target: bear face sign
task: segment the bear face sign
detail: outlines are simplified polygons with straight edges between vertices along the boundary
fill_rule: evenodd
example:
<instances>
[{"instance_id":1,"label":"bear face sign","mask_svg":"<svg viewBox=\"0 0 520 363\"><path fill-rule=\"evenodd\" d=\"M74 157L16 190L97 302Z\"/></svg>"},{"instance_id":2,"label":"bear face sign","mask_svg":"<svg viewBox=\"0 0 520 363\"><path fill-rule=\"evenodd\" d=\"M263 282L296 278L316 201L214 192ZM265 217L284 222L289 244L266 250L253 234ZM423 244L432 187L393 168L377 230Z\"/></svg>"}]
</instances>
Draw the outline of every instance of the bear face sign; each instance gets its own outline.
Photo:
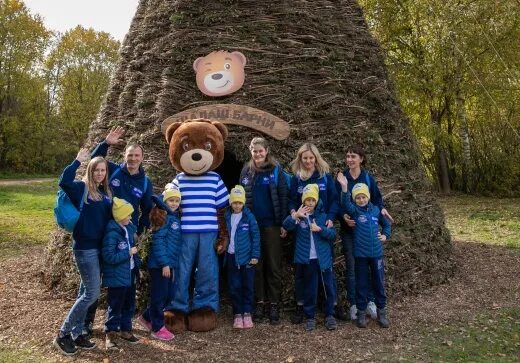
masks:
<instances>
[{"instance_id":1,"label":"bear face sign","mask_svg":"<svg viewBox=\"0 0 520 363\"><path fill-rule=\"evenodd\" d=\"M215 97L228 95L233 93L240 89L244 83L245 77L244 68L246 64L246 57L240 52L215 51L203 57L198 57L193 64L194 71L196 72L196 82L200 91L209 96Z\"/></svg>"}]
</instances>

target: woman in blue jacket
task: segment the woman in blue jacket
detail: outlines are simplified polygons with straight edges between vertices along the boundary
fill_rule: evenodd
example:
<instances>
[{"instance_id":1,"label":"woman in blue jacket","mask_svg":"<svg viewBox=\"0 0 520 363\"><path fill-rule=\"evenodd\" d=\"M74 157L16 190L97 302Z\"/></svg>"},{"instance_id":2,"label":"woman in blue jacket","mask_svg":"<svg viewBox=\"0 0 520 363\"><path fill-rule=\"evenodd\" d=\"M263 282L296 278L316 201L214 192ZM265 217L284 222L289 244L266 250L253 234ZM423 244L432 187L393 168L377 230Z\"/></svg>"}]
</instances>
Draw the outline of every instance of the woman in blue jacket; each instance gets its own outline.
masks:
<instances>
[{"instance_id":1,"label":"woman in blue jacket","mask_svg":"<svg viewBox=\"0 0 520 363\"><path fill-rule=\"evenodd\" d=\"M72 246L75 262L80 275L80 286L77 298L61 327L60 331L53 343L64 355L72 355L76 353L78 348L91 349L95 347L95 343L91 342L83 332L85 327L84 322L89 306L96 301L100 293L100 253L105 229L111 217L112 193L107 180L107 163L103 157L94 157L88 164L83 180L75 181L76 172L82 162L89 160L89 154L87 149L81 149L78 153L76 158L63 172L60 178L59 185L79 210L83 200L83 207L72 235Z\"/></svg>"},{"instance_id":2,"label":"woman in blue jacket","mask_svg":"<svg viewBox=\"0 0 520 363\"><path fill-rule=\"evenodd\" d=\"M345 161L347 165L342 174L347 178L349 193L354 185L358 183L363 183L368 186L371 198L371 203L379 208L381 214L391 222L394 221L384 206L384 202L376 180L364 167L366 163L366 156L364 151L361 147L351 146L345 150ZM350 305L350 320L357 320L357 311L355 291L356 291L355 276L355 261L353 251L354 233L356 222L349 215L342 206L338 213L338 217L341 227L340 235L342 240L343 253L345 258L346 267L345 276L345 282L347 295L347 299ZM373 320L377 318L377 313L372 289L369 288L368 295L369 301L367 310ZM341 187L338 182L336 185L338 193L341 193Z\"/></svg>"},{"instance_id":3,"label":"woman in blue jacket","mask_svg":"<svg viewBox=\"0 0 520 363\"><path fill-rule=\"evenodd\" d=\"M290 164L293 175L290 186L289 197L289 208L290 214L293 218L301 203L302 192L306 185L313 184L317 184L319 188L319 197L323 211L326 215L326 225L328 228L332 227L339 208L339 200L335 184L330 172L330 168L328 164L322 157L317 147L311 143L305 143L299 149L296 157ZM303 322L303 275L295 274L295 299L297 303L295 312L291 319L294 324L298 324Z\"/></svg>"},{"instance_id":4,"label":"woman in blue jacket","mask_svg":"<svg viewBox=\"0 0 520 363\"><path fill-rule=\"evenodd\" d=\"M255 137L250 144L251 159L242 169L240 177L240 184L244 187L246 195L246 206L250 209L257 221L260 231L262 260L256 265L255 284L255 291L256 307L253 314L253 319L256 323L262 321L267 314L271 325L280 324L279 303L281 298L282 282L282 238L286 237L286 232L281 226L287 214L287 186L282 167L274 158L265 138Z\"/></svg>"},{"instance_id":5,"label":"woman in blue jacket","mask_svg":"<svg viewBox=\"0 0 520 363\"><path fill-rule=\"evenodd\" d=\"M178 272L179 256L182 241L181 232L181 223L179 209L181 201L181 193L172 184L168 184L162 195L151 197L156 204L151 213L152 238L150 251L147 264L150 277L150 301L149 306L139 318L139 323L150 332L153 338L166 341L173 340L174 334L165 327L164 310L173 300L175 276Z\"/></svg>"}]
</instances>

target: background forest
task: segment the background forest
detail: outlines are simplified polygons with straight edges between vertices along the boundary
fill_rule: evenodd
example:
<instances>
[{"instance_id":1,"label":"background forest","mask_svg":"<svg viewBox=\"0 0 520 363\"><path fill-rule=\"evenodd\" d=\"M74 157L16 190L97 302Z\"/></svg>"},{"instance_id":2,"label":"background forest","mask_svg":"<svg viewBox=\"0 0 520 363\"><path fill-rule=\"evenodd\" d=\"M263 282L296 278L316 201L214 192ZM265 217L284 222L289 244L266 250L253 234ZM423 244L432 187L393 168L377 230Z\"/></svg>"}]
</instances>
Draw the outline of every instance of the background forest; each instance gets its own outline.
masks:
<instances>
[{"instance_id":1,"label":"background forest","mask_svg":"<svg viewBox=\"0 0 520 363\"><path fill-rule=\"evenodd\" d=\"M520 1L482 0L465 1L449 0L360 0L370 29L384 48L390 76L394 83L403 109L409 117L413 131L419 142L423 164L434 185L442 192L457 191L482 194L498 191L500 195L520 195L520 92L519 72L520 36ZM71 159L86 137L89 125L96 116L109 84L111 75L118 60L119 43L108 34L78 27L62 34L46 29L40 16L30 14L21 0L0 0L0 169L2 174L25 173L55 174Z\"/></svg>"}]
</instances>

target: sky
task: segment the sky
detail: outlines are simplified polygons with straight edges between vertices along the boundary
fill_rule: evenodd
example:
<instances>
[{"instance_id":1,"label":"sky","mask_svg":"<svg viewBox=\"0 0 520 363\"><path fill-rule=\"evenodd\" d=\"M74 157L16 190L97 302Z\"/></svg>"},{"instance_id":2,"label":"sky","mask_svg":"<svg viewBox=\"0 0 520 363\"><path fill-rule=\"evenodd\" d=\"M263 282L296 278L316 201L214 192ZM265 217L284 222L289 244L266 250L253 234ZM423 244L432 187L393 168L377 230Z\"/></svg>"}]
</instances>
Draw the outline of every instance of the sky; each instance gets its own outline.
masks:
<instances>
[{"instance_id":1,"label":"sky","mask_svg":"<svg viewBox=\"0 0 520 363\"><path fill-rule=\"evenodd\" d=\"M77 26L81 25L86 28L92 27L95 31L104 31L109 33L117 40L122 41L128 30L132 19L135 13L139 0L22 0L33 14L38 14L42 17L47 28L53 30L64 32Z\"/></svg>"}]
</instances>

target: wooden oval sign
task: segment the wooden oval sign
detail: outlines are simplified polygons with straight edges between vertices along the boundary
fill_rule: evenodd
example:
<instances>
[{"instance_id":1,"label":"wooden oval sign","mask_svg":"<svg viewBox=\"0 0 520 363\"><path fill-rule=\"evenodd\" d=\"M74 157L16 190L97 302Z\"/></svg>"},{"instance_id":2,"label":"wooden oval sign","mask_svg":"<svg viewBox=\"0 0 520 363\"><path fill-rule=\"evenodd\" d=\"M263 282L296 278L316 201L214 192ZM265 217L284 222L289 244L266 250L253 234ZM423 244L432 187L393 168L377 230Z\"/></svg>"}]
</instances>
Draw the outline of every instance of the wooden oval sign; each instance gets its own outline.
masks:
<instances>
[{"instance_id":1,"label":"wooden oval sign","mask_svg":"<svg viewBox=\"0 0 520 363\"><path fill-rule=\"evenodd\" d=\"M288 123L281 119L267 112L247 106L232 104L214 104L188 109L169 117L162 122L161 129L162 133L164 134L169 125L175 122L201 118L221 122L225 124L233 124L248 127L259 131L273 137L278 140L285 140L289 135L290 131Z\"/></svg>"}]
</instances>

